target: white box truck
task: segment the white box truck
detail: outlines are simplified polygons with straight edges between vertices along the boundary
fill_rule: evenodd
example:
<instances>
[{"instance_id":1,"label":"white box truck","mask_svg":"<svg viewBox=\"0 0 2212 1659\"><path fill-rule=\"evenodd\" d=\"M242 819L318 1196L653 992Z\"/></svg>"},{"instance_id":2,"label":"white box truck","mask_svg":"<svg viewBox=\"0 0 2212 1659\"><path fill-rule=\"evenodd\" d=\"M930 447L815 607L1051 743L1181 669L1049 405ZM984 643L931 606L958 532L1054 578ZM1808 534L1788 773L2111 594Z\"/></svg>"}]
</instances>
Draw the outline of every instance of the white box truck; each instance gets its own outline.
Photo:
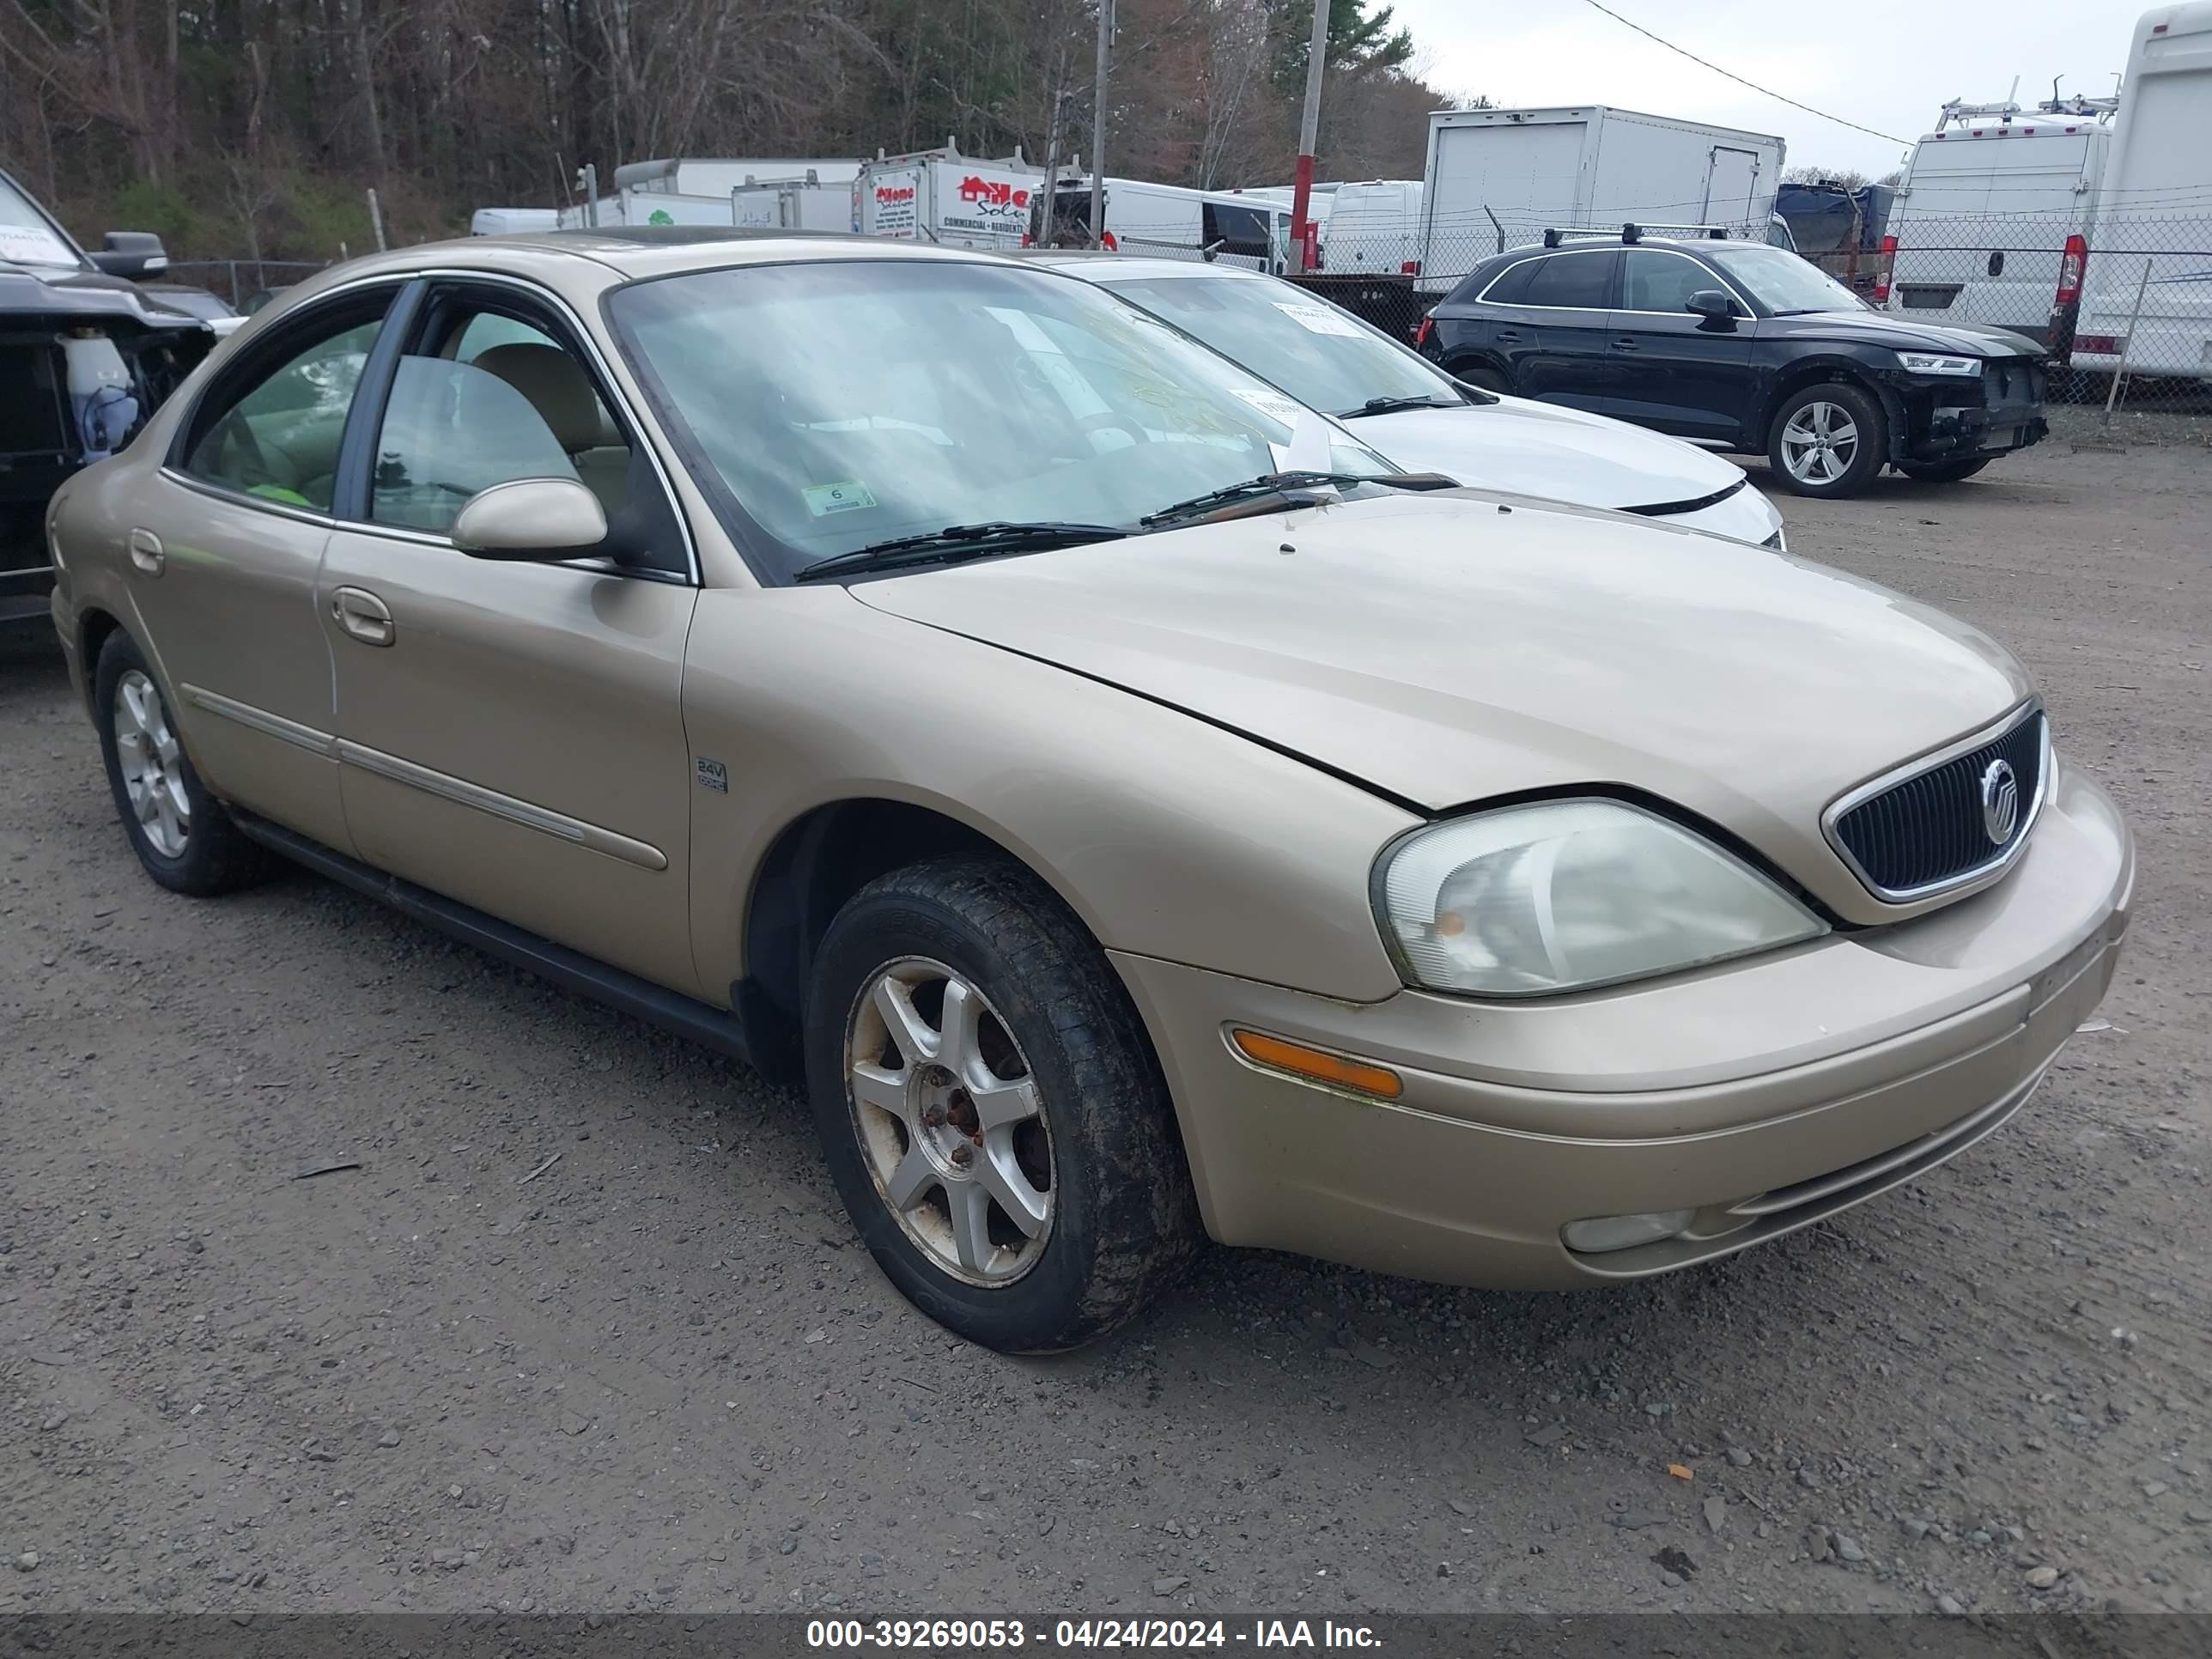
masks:
<instances>
[{"instance_id":1,"label":"white box truck","mask_svg":"<svg viewBox=\"0 0 2212 1659\"><path fill-rule=\"evenodd\" d=\"M1280 273L1288 265L1291 204L1288 193L1275 186L1250 191L1206 191L1108 175L1103 181L1104 230L1098 245L1132 254L1194 260L1207 258L1249 269ZM1063 175L1056 184L1049 226L1041 203L1029 228L1038 245L1089 246L1091 240L1090 221L1091 180L1087 175Z\"/></svg>"},{"instance_id":2,"label":"white box truck","mask_svg":"<svg viewBox=\"0 0 2212 1659\"><path fill-rule=\"evenodd\" d=\"M2070 359L2075 369L2212 380L2212 4L2201 2L2149 10L2136 23L2101 185L2099 234L2090 245Z\"/></svg>"},{"instance_id":3,"label":"white box truck","mask_svg":"<svg viewBox=\"0 0 2212 1659\"><path fill-rule=\"evenodd\" d=\"M811 178L748 185L732 191L731 202L733 223L744 228L850 234L854 230L854 185L850 182L831 185Z\"/></svg>"},{"instance_id":4,"label":"white box truck","mask_svg":"<svg viewBox=\"0 0 2212 1659\"><path fill-rule=\"evenodd\" d=\"M1545 228L1576 227L1616 230L1625 222L1724 227L1735 234L1765 240L1785 155L1782 137L1594 105L1539 108L1445 110L1431 113L1424 182L1419 287L1432 294L1448 289L1478 262L1507 248L1539 242Z\"/></svg>"},{"instance_id":5,"label":"white box truck","mask_svg":"<svg viewBox=\"0 0 2212 1659\"><path fill-rule=\"evenodd\" d=\"M862 234L970 248L1009 249L1020 246L1029 226L1033 196L1041 189L1043 170L1027 164L1019 155L998 159L969 158L950 144L941 149L876 159L863 164L854 188L854 225Z\"/></svg>"},{"instance_id":6,"label":"white box truck","mask_svg":"<svg viewBox=\"0 0 2212 1659\"><path fill-rule=\"evenodd\" d=\"M2013 102L1944 105L1935 127L1917 142L1887 220L1872 299L1877 306L1917 321L2004 327L2051 345L2055 325L2078 296L2085 251L2096 241L2100 190L2117 99L2052 99L2031 110Z\"/></svg>"}]
</instances>

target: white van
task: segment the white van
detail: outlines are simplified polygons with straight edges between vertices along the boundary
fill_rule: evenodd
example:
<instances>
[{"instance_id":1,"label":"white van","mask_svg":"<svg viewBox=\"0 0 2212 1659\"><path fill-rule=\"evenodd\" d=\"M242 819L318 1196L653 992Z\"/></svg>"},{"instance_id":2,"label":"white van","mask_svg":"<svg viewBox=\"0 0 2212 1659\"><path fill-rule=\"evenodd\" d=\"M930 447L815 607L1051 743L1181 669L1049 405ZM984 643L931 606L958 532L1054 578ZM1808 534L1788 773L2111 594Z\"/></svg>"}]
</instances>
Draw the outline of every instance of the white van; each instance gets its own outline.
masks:
<instances>
[{"instance_id":1,"label":"white van","mask_svg":"<svg viewBox=\"0 0 2212 1659\"><path fill-rule=\"evenodd\" d=\"M1945 104L1935 128L1918 140L1891 210L1881 248L1887 278L1878 278L1872 299L1878 307L1917 321L1940 325L1998 326L2050 345L2055 324L2078 296L2084 256L2096 240L2100 192L2118 100L2078 98L2025 109L2016 104Z\"/></svg>"},{"instance_id":2,"label":"white van","mask_svg":"<svg viewBox=\"0 0 2212 1659\"><path fill-rule=\"evenodd\" d=\"M2103 207L2100 235L2091 246L2070 361L2075 368L2212 379L2212 3L2164 6L2146 14L2136 22L2100 191Z\"/></svg>"},{"instance_id":3,"label":"white van","mask_svg":"<svg viewBox=\"0 0 2212 1659\"><path fill-rule=\"evenodd\" d=\"M1415 179L1341 183L1334 193L1330 215L1322 235L1322 270L1335 274L1419 274L1422 234L1423 181Z\"/></svg>"},{"instance_id":4,"label":"white van","mask_svg":"<svg viewBox=\"0 0 2212 1659\"><path fill-rule=\"evenodd\" d=\"M1196 259L1210 256L1221 261L1279 274L1288 264L1290 204L1271 199L1273 191L1209 191L1109 176L1104 181L1104 228L1097 246L1152 256ZM1060 179L1053 196L1050 227L1045 222L1042 201L1031 219L1030 239L1035 245L1091 246L1089 178Z\"/></svg>"}]
</instances>

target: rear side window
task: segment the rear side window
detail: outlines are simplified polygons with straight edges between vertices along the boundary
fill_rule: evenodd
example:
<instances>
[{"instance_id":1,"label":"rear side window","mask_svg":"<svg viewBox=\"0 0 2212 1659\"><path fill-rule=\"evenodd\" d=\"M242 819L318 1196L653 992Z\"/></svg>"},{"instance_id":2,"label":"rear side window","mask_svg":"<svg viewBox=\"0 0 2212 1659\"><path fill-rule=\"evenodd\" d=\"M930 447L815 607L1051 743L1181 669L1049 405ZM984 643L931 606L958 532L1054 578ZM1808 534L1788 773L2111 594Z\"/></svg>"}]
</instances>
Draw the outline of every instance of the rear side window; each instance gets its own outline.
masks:
<instances>
[{"instance_id":1,"label":"rear side window","mask_svg":"<svg viewBox=\"0 0 2212 1659\"><path fill-rule=\"evenodd\" d=\"M1534 262L1534 272L1519 303L1554 308L1610 309L1613 306L1612 275L1619 262L1615 252L1570 252Z\"/></svg>"},{"instance_id":2,"label":"rear side window","mask_svg":"<svg viewBox=\"0 0 2212 1659\"><path fill-rule=\"evenodd\" d=\"M1541 260L1530 258L1510 264L1493 279L1479 278L1468 285L1474 291L1463 296L1470 300L1479 297L1486 303L1510 305L1523 303L1528 289Z\"/></svg>"},{"instance_id":3,"label":"rear side window","mask_svg":"<svg viewBox=\"0 0 2212 1659\"><path fill-rule=\"evenodd\" d=\"M276 503L324 512L331 510L340 443L355 392L392 296L386 292L368 304L331 307L272 344L276 357L259 352L234 376L217 384L196 413L181 466L188 475L230 490Z\"/></svg>"}]
</instances>

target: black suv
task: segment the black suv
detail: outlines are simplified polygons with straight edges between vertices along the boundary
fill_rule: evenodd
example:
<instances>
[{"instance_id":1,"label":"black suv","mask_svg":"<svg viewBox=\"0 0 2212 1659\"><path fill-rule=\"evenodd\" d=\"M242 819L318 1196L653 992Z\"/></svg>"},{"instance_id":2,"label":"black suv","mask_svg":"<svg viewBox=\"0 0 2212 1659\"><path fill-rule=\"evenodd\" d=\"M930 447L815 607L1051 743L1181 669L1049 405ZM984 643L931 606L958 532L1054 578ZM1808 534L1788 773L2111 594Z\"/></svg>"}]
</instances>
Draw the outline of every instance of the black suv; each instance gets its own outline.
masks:
<instances>
[{"instance_id":1,"label":"black suv","mask_svg":"<svg viewBox=\"0 0 2212 1659\"><path fill-rule=\"evenodd\" d=\"M1776 482L1800 495L1835 497L1863 490L1887 462L1913 478L1950 482L1978 473L1996 455L2037 442L2047 434L2040 348L2002 329L1923 326L1874 309L1803 258L1779 248L1712 235L1652 236L1629 224L1616 234L1547 231L1545 244L1505 252L1480 264L1437 307L1417 336L1421 350L1450 373L1477 386L1583 409L1729 449L1768 455Z\"/></svg>"},{"instance_id":2,"label":"black suv","mask_svg":"<svg viewBox=\"0 0 2212 1659\"><path fill-rule=\"evenodd\" d=\"M167 266L158 239L149 233L109 232L106 248L89 254L8 173L0 171L0 623L44 619L53 580L42 524L45 505L64 478L119 447L212 347L216 336L200 319L152 299L134 281Z\"/></svg>"}]
</instances>

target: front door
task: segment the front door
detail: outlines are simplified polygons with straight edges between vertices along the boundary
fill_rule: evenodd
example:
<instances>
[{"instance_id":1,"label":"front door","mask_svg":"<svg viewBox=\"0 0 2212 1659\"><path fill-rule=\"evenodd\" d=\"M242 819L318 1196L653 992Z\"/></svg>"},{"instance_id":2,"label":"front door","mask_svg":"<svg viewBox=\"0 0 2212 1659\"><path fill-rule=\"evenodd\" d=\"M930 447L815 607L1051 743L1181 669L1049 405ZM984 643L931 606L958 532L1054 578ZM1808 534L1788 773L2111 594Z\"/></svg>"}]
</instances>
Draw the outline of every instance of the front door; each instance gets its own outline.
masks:
<instances>
[{"instance_id":1,"label":"front door","mask_svg":"<svg viewBox=\"0 0 2212 1659\"><path fill-rule=\"evenodd\" d=\"M363 368L401 283L334 295L280 323L217 374L179 435L167 467L147 478L126 531L132 600L143 623L137 635L152 654L197 769L214 793L341 850L348 846L335 754L331 654L313 618L319 565L331 529L332 489L341 442Z\"/></svg>"},{"instance_id":2,"label":"front door","mask_svg":"<svg viewBox=\"0 0 2212 1659\"><path fill-rule=\"evenodd\" d=\"M1686 305L1692 293L1708 290L1729 291L1725 282L1702 264L1684 254L1662 249L1631 248L1624 251L1620 307L1612 313L1607 346L1616 365L1604 413L1674 435L1733 443L1740 441L1753 404L1749 332L1754 322L1739 301L1735 305L1740 315L1725 322L1689 312Z\"/></svg>"},{"instance_id":3,"label":"front door","mask_svg":"<svg viewBox=\"0 0 2212 1659\"><path fill-rule=\"evenodd\" d=\"M345 817L362 858L380 867L538 935L695 995L688 919L689 817L694 771L679 711L684 649L697 591L673 510L570 322L531 289L457 283L434 289L372 394L383 399L373 457L325 552L319 610L335 669ZM458 550L447 533L466 499L492 484L540 476L579 479L600 496L625 562L602 557L538 562L480 560Z\"/></svg>"}]
</instances>

